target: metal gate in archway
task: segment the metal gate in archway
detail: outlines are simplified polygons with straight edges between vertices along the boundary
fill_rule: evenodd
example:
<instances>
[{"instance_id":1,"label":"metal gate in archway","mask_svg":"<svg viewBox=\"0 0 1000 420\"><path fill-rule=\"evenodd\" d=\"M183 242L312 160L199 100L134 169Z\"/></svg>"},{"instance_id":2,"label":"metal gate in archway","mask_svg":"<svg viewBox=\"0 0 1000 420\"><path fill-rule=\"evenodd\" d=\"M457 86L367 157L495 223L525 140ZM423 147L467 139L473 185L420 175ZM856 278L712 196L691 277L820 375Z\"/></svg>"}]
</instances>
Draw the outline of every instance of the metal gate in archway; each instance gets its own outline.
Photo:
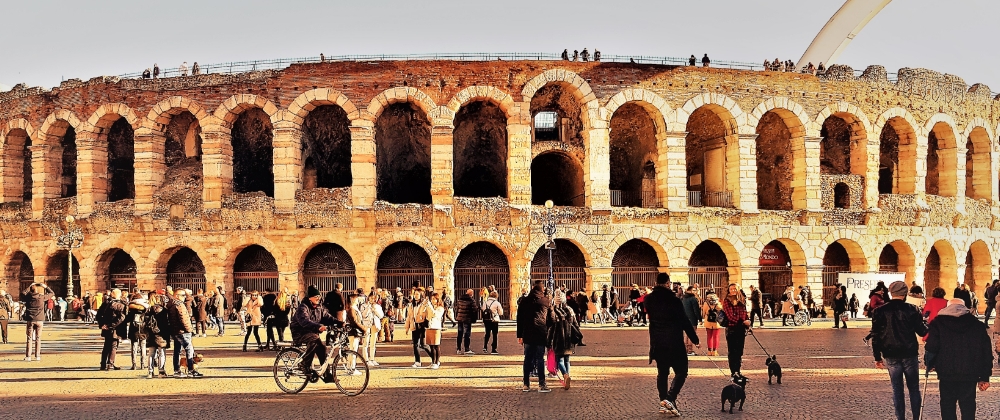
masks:
<instances>
[{"instance_id":1,"label":"metal gate in archway","mask_svg":"<svg viewBox=\"0 0 1000 420\"><path fill-rule=\"evenodd\" d=\"M621 245L612 258L612 286L616 289L619 304L630 304L629 298L633 285L637 285L641 288L654 286L658 273L659 259L654 248L640 239L632 239Z\"/></svg>"},{"instance_id":2,"label":"metal gate in archway","mask_svg":"<svg viewBox=\"0 0 1000 420\"><path fill-rule=\"evenodd\" d=\"M822 271L823 291L823 301L826 306L832 306L834 296L837 291L837 285L839 281L839 274L843 272L850 272L850 266L824 266Z\"/></svg>"},{"instance_id":3,"label":"metal gate in archway","mask_svg":"<svg viewBox=\"0 0 1000 420\"><path fill-rule=\"evenodd\" d=\"M703 296L709 290L713 290L721 301L723 297L729 282L729 276L728 267L724 266L700 266L698 267L690 267L688 273L689 285L698 284Z\"/></svg>"},{"instance_id":4,"label":"metal gate in archway","mask_svg":"<svg viewBox=\"0 0 1000 420\"><path fill-rule=\"evenodd\" d=\"M277 291L279 286L279 275L276 261L271 253L261 246L252 244L240 252L235 259L233 276L234 288L241 287L246 291L257 291L262 294L266 291Z\"/></svg>"},{"instance_id":5,"label":"metal gate in archway","mask_svg":"<svg viewBox=\"0 0 1000 420\"><path fill-rule=\"evenodd\" d=\"M303 280L306 287L313 285L319 290L324 298L327 293L334 290L337 283L343 285L342 292L345 298L357 289L357 280L354 262L347 251L338 245L330 243L326 243L317 246L306 256L303 267Z\"/></svg>"},{"instance_id":6,"label":"metal gate in archway","mask_svg":"<svg viewBox=\"0 0 1000 420\"><path fill-rule=\"evenodd\" d=\"M511 319L510 290L510 272L506 255L494 245L487 242L475 242L464 248L457 258L454 270L454 279L455 283L454 297L459 296L467 290L472 289L478 298L481 289L493 286L498 294L498 299L504 310L504 319Z\"/></svg>"},{"instance_id":7,"label":"metal gate in archway","mask_svg":"<svg viewBox=\"0 0 1000 420\"><path fill-rule=\"evenodd\" d=\"M555 287L565 285L567 290L580 291L585 291L586 285L586 262L582 253L572 242L562 239L555 239L556 248L553 253L553 276ZM531 281L547 281L549 273L549 261L548 252L543 245L538 249L533 258L531 266Z\"/></svg>"},{"instance_id":8,"label":"metal gate in archway","mask_svg":"<svg viewBox=\"0 0 1000 420\"><path fill-rule=\"evenodd\" d=\"M199 256L194 251L189 248L181 248L172 255L167 264L167 285L175 289L185 288L194 291L201 289L204 290L206 286L205 268Z\"/></svg>"},{"instance_id":9,"label":"metal gate in archway","mask_svg":"<svg viewBox=\"0 0 1000 420\"><path fill-rule=\"evenodd\" d=\"M376 279L377 287L388 290L394 290L399 287L405 294L415 285L423 287L434 286L435 277L432 263L429 256L423 248L411 242L397 242L387 247L379 257L376 273Z\"/></svg>"},{"instance_id":10,"label":"metal gate in archway","mask_svg":"<svg viewBox=\"0 0 1000 420\"><path fill-rule=\"evenodd\" d=\"M759 277L760 289L763 294L769 294L775 302L780 302L782 296L788 288L793 285L793 273L790 267L784 266L761 266L758 273Z\"/></svg>"}]
</instances>

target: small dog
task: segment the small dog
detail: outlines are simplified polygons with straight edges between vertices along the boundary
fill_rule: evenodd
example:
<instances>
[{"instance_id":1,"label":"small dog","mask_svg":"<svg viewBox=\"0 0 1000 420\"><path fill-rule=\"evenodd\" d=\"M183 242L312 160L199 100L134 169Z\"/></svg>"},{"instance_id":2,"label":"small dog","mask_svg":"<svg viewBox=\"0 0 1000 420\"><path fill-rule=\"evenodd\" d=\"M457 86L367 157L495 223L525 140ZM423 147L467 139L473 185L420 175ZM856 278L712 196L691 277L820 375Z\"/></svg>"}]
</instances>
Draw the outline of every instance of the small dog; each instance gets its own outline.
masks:
<instances>
[{"instance_id":1,"label":"small dog","mask_svg":"<svg viewBox=\"0 0 1000 420\"><path fill-rule=\"evenodd\" d=\"M733 407L738 400L739 404L739 411L743 411L743 407L746 397L745 388L749 380L748 378L738 373L734 373L732 377L732 383L723 388L721 395L722 412L726 412L726 402L728 401L730 405L728 413L733 414Z\"/></svg>"},{"instance_id":2,"label":"small dog","mask_svg":"<svg viewBox=\"0 0 1000 420\"><path fill-rule=\"evenodd\" d=\"M772 384L772 378L776 376L777 384L781 384L782 378L782 369L780 365L777 361L775 354L766 359L765 363L768 368L768 378L769 376L768 385Z\"/></svg>"},{"instance_id":3,"label":"small dog","mask_svg":"<svg viewBox=\"0 0 1000 420\"><path fill-rule=\"evenodd\" d=\"M187 361L186 357L180 357L180 363L182 369L186 369L187 371L196 370L198 364L202 363L204 359L203 355L199 353L196 353L193 359L195 363L194 367L187 367Z\"/></svg>"}]
</instances>

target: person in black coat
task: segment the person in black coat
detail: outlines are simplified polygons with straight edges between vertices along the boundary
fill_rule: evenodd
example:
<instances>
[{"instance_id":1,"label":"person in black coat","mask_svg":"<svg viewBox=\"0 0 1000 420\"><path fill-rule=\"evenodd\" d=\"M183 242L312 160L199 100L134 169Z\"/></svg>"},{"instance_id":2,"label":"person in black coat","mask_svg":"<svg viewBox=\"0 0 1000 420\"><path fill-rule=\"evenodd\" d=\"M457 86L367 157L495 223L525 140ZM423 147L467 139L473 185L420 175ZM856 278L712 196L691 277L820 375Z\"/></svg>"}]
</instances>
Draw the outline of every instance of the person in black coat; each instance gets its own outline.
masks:
<instances>
[{"instance_id":1,"label":"person in black coat","mask_svg":"<svg viewBox=\"0 0 1000 420\"><path fill-rule=\"evenodd\" d=\"M116 288L111 291L111 299L103 303L98 312L96 321L101 329L101 335L104 339L104 345L102 351L100 363L100 368L102 371L113 370L121 370L115 363L117 349L121 338L127 337L128 331L128 323L124 322L126 318L126 306L125 302L121 300L121 290Z\"/></svg>"},{"instance_id":2,"label":"person in black coat","mask_svg":"<svg viewBox=\"0 0 1000 420\"><path fill-rule=\"evenodd\" d=\"M837 290L835 295L833 304L834 318L834 324L833 328L847 328L847 323L846 319L842 320L844 325L840 326L842 314L845 314L848 310L848 299L846 296L846 286L840 286Z\"/></svg>"},{"instance_id":3,"label":"person in black coat","mask_svg":"<svg viewBox=\"0 0 1000 420\"><path fill-rule=\"evenodd\" d=\"M924 358L928 371L936 370L939 381L941 415L943 419L956 419L956 401L964 419L976 419L976 388L985 392L989 387L993 361L990 336L985 325L969 312L963 299L952 299L929 326Z\"/></svg>"},{"instance_id":4,"label":"person in black coat","mask_svg":"<svg viewBox=\"0 0 1000 420\"><path fill-rule=\"evenodd\" d=\"M464 346L464 353L469 355L473 354L470 348L471 332L472 324L478 321L481 308L477 300L473 298L475 292L471 289L467 289L465 293L457 300L455 307L456 314L455 318L458 326L458 333L456 339L458 353L462 355Z\"/></svg>"},{"instance_id":5,"label":"person in black coat","mask_svg":"<svg viewBox=\"0 0 1000 420\"><path fill-rule=\"evenodd\" d=\"M536 280L530 293L522 299L517 311L517 322L516 335L518 339L518 343L524 346L523 376L524 392L530 391L530 384L529 380L532 372L539 378L539 392L550 392L545 382L546 376L544 370L544 359L547 342L547 316L551 305L549 299L544 292L544 281Z\"/></svg>"},{"instance_id":6,"label":"person in black coat","mask_svg":"<svg viewBox=\"0 0 1000 420\"><path fill-rule=\"evenodd\" d=\"M669 289L670 279L667 273L658 273L655 289L643 299L649 319L650 348L649 353L649 363L657 361L657 386L659 395L661 412L679 415L676 405L676 399L686 379L688 370L688 359L684 342L684 334L696 346L700 348L700 341L692 323L687 317L681 300ZM672 367L675 374L672 384L669 381L669 374Z\"/></svg>"},{"instance_id":7,"label":"person in black coat","mask_svg":"<svg viewBox=\"0 0 1000 420\"><path fill-rule=\"evenodd\" d=\"M266 326L266 342L264 348L277 350L277 343L275 340L273 323L271 318L275 311L277 296L271 288L266 288L263 296L262 313L262 318Z\"/></svg>"}]
</instances>

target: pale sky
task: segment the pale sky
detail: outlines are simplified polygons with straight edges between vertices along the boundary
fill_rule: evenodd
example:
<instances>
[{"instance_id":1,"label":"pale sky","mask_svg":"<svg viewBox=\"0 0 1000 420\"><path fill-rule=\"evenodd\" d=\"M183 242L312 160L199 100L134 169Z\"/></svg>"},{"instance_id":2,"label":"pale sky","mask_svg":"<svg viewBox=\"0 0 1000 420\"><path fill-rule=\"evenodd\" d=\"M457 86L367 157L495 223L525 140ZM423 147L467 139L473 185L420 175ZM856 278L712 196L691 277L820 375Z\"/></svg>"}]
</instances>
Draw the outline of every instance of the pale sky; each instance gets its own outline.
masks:
<instances>
[{"instance_id":1,"label":"pale sky","mask_svg":"<svg viewBox=\"0 0 1000 420\"><path fill-rule=\"evenodd\" d=\"M715 60L762 62L766 58L797 59L844 0L662 0L658 1L534 0L477 1L473 0L368 0L364 1L300 0L183 0L152 1L118 0L0 0L0 86L24 82L31 86L54 87L63 79L138 72L156 62L163 68L178 66L181 62L218 63L243 60L350 54L456 52L560 52L564 49L599 49L605 54L685 57L707 53ZM969 84L981 82L1000 92L1000 54L996 54L991 18L1000 17L1000 2L988 0L894 0L859 34L838 60L859 70L871 64L882 64L891 72L903 67L922 67L958 75Z\"/></svg>"}]
</instances>

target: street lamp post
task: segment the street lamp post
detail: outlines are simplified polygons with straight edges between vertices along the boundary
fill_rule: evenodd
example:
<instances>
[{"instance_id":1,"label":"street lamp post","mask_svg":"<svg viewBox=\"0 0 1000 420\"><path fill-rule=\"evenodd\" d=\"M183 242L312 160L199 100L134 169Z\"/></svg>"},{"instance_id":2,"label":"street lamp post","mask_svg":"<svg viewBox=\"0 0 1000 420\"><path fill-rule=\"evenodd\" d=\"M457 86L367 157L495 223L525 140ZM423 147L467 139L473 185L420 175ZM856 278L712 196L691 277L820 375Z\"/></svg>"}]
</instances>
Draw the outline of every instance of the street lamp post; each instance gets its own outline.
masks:
<instances>
[{"instance_id":1,"label":"street lamp post","mask_svg":"<svg viewBox=\"0 0 1000 420\"><path fill-rule=\"evenodd\" d=\"M553 257L553 253L556 247L553 237L556 230L556 222L552 211L554 204L552 200L546 200L545 205L547 212L542 224L542 232L547 235L547 240L545 247L548 252L548 278L546 286L550 291L554 291Z\"/></svg>"},{"instance_id":2,"label":"street lamp post","mask_svg":"<svg viewBox=\"0 0 1000 420\"><path fill-rule=\"evenodd\" d=\"M67 250L67 258L68 264L66 294L67 297L73 296L74 291L73 284L73 250L82 246L84 241L84 235L80 227L75 225L75 219L71 214L65 217L66 227L65 231L57 226L53 228L53 236L56 238L57 248Z\"/></svg>"}]
</instances>

